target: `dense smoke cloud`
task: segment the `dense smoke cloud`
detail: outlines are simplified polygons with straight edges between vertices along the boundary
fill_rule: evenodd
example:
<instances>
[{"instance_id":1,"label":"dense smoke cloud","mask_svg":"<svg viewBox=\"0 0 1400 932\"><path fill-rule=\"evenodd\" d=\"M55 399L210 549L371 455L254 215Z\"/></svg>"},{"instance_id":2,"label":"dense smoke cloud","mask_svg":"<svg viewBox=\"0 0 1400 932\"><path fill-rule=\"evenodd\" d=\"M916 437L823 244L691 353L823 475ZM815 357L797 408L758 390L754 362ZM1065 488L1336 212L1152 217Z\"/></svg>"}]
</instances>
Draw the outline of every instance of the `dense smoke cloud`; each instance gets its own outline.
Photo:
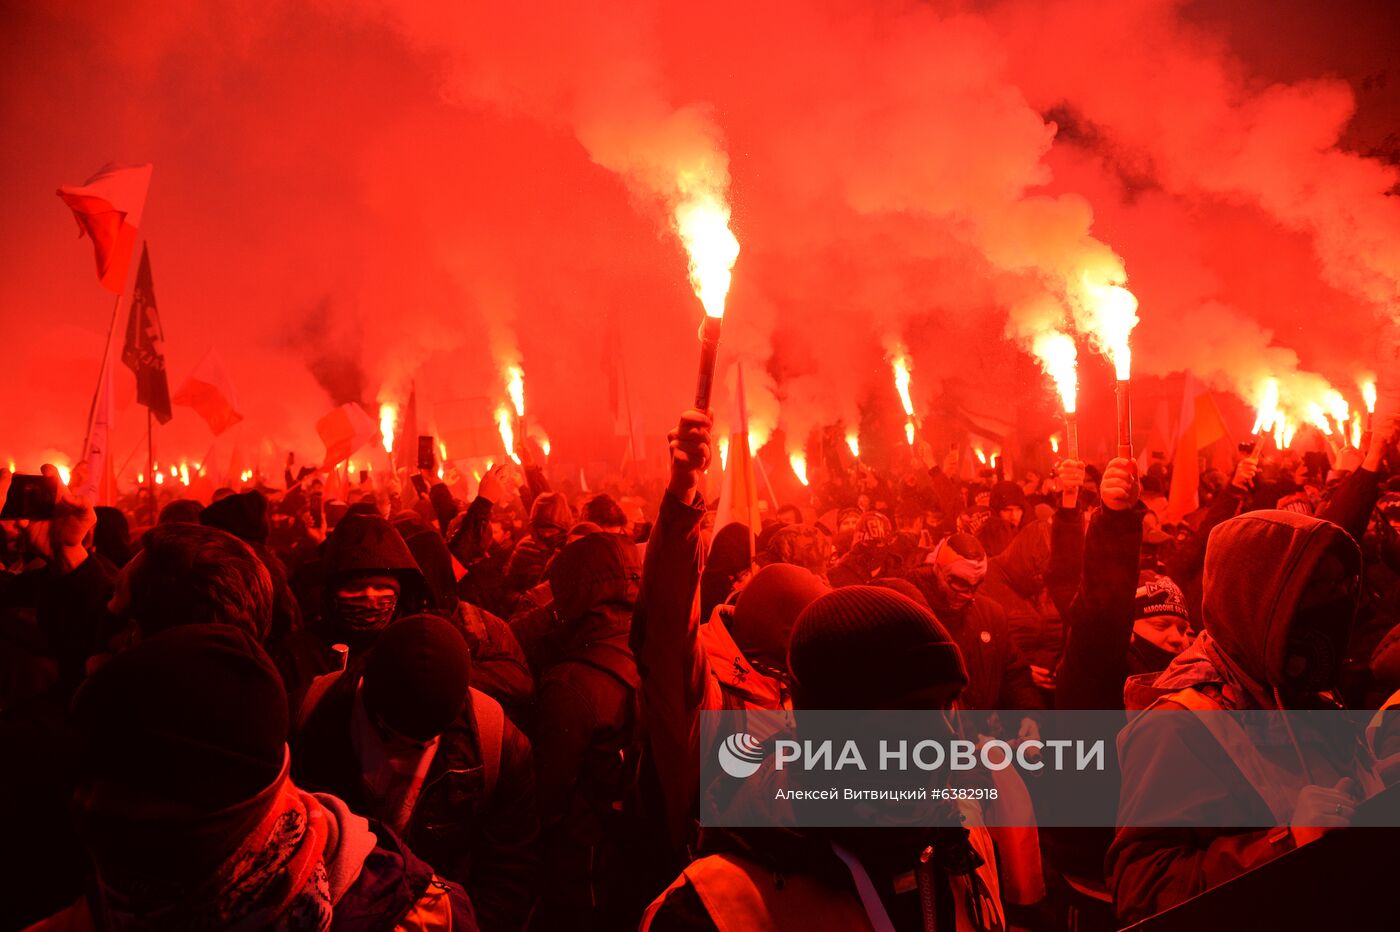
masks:
<instances>
[{"instance_id":1,"label":"dense smoke cloud","mask_svg":"<svg viewBox=\"0 0 1400 932\"><path fill-rule=\"evenodd\" d=\"M248 419L213 448L274 467L285 448L318 459L315 419L340 401L401 400L415 383L425 431L436 401L504 398L503 366L523 364L528 402L564 462L618 461L609 388L623 368L638 431L656 438L689 398L699 311L671 216L685 175L727 190L742 247L726 320L724 359L743 362L750 411L762 427L800 438L817 425L897 406L884 347L901 339L911 353L919 411L1011 411L1027 434L1052 428L1053 386L1026 354L1040 332L1083 326L1082 275L1125 276L1141 302L1135 372L1159 377L1186 370L1245 397L1269 374L1309 387L1315 371L1347 391L1395 306L1400 228L1395 166L1347 150L1353 88L1328 74L1255 71L1239 54L1256 52L1194 8L1171 2L795 3L471 5L361 1L357 6L257 3L232 12L129 3L118 13L77 6L16 12L5 60L3 190L12 210L0 296L23 390L0 417L0 453L33 458L48 448L77 451L107 320L86 252L52 190L113 158L156 163L146 221L174 385L211 345L218 345ZM205 425L180 408L159 446L194 458L212 446ZM118 370L118 460L144 426L126 371ZM1299 28L1276 41L1306 49L1317 31ZM1081 339L1085 378L1104 377Z\"/></svg>"}]
</instances>

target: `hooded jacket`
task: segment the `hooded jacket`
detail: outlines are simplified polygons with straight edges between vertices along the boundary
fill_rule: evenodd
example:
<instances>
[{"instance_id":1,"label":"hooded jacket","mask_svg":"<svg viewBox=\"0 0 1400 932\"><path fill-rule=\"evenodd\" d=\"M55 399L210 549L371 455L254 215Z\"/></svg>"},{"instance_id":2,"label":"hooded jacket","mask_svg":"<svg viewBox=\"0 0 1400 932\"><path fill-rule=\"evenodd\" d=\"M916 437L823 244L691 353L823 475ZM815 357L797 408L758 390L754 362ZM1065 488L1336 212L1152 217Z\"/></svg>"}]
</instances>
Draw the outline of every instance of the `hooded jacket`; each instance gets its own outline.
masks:
<instances>
[{"instance_id":1,"label":"hooded jacket","mask_svg":"<svg viewBox=\"0 0 1400 932\"><path fill-rule=\"evenodd\" d=\"M384 575L394 577L400 583L394 618L417 613L429 604L430 593L423 575L402 537L387 520L377 515L347 514L328 537L322 555L322 570L325 581L323 595L322 636L332 642L345 640L336 606L335 591L339 583L357 576Z\"/></svg>"},{"instance_id":2,"label":"hooded jacket","mask_svg":"<svg viewBox=\"0 0 1400 932\"><path fill-rule=\"evenodd\" d=\"M534 684L525 656L509 626L499 617L474 605L460 600L450 552L442 536L425 525L404 522L399 525L405 534L405 543L423 574L432 599L428 611L450 620L467 639L471 654L473 686L500 702L509 711L521 710L533 695Z\"/></svg>"},{"instance_id":3,"label":"hooded jacket","mask_svg":"<svg viewBox=\"0 0 1400 932\"><path fill-rule=\"evenodd\" d=\"M575 518L563 494L546 491L536 497L531 506L529 521L530 533L519 542L506 565L506 587L512 593L517 595L536 585L541 579L550 560L557 552Z\"/></svg>"},{"instance_id":4,"label":"hooded jacket","mask_svg":"<svg viewBox=\"0 0 1400 932\"><path fill-rule=\"evenodd\" d=\"M1139 715L1118 736L1122 778L1118 832L1106 858L1106 870L1121 920L1135 920L1166 909L1291 850L1295 842L1288 831L1189 827L1195 825L1280 825L1289 817L1281 802L1310 782L1331 786L1346 775L1370 786L1373 762L1349 748L1325 748L1308 740L1311 775L1301 773L1293 735L1251 734L1252 745L1229 740L1225 716ZM1173 708L1241 710L1278 708L1275 691L1285 686L1286 649L1298 604L1321 560L1330 554L1339 558L1349 574L1359 572L1361 553L1337 525L1290 511L1255 511L1222 523L1210 535L1204 567L1202 608L1206 632L1162 673L1130 678L1124 692L1128 709ZM1290 786L1260 783L1257 773L1285 774ZM1177 828L1134 827L1167 824L1186 826ZM1338 625L1350 625L1351 618L1337 618ZM1183 799L1182 786L1193 788Z\"/></svg>"},{"instance_id":5,"label":"hooded jacket","mask_svg":"<svg viewBox=\"0 0 1400 932\"><path fill-rule=\"evenodd\" d=\"M619 534L592 533L565 546L547 571L558 625L542 653L533 739L548 883L541 908L546 922L579 917L605 897L598 893L611 853L621 840L609 827L616 809L633 788L638 736L638 676L628 641L632 613L640 582L640 564L634 543Z\"/></svg>"}]
</instances>

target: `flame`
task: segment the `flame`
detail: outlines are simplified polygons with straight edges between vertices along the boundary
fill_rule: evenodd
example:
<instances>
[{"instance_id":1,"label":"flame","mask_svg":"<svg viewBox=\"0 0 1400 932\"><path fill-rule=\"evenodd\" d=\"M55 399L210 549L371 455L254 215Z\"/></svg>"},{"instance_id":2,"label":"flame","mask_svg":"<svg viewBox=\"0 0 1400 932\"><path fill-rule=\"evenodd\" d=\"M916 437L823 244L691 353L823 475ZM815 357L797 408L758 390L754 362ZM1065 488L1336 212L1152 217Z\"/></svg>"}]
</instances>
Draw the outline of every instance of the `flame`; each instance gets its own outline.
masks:
<instances>
[{"instance_id":1,"label":"flame","mask_svg":"<svg viewBox=\"0 0 1400 932\"><path fill-rule=\"evenodd\" d=\"M1137 314L1138 302L1135 296L1119 283L1097 280L1089 273L1084 273L1082 281L1088 300L1085 323L1089 326L1092 337L1114 365L1116 376L1120 381L1129 379L1131 371L1131 356L1130 335L1139 321Z\"/></svg>"},{"instance_id":2,"label":"flame","mask_svg":"<svg viewBox=\"0 0 1400 932\"><path fill-rule=\"evenodd\" d=\"M194 472L197 474L202 474L203 470L202 463L196 462L193 467Z\"/></svg>"},{"instance_id":3,"label":"flame","mask_svg":"<svg viewBox=\"0 0 1400 932\"><path fill-rule=\"evenodd\" d=\"M912 447L915 442L915 424L911 421L906 421L905 426L905 435L907 444Z\"/></svg>"},{"instance_id":4,"label":"flame","mask_svg":"<svg viewBox=\"0 0 1400 932\"><path fill-rule=\"evenodd\" d=\"M386 453L393 453L395 432L398 416L397 408L393 405L388 403L382 403L379 412L379 422L382 440L383 448Z\"/></svg>"},{"instance_id":5,"label":"flame","mask_svg":"<svg viewBox=\"0 0 1400 932\"><path fill-rule=\"evenodd\" d=\"M437 470L437 477L440 481L444 479L444 468L440 465Z\"/></svg>"},{"instance_id":6,"label":"flame","mask_svg":"<svg viewBox=\"0 0 1400 932\"><path fill-rule=\"evenodd\" d=\"M187 464L181 464L180 469L180 479L183 485L188 486L190 485L190 476L189 469Z\"/></svg>"},{"instance_id":7,"label":"flame","mask_svg":"<svg viewBox=\"0 0 1400 932\"><path fill-rule=\"evenodd\" d=\"M538 441L542 451L547 458L551 455L551 442L547 435L541 433Z\"/></svg>"},{"instance_id":8,"label":"flame","mask_svg":"<svg viewBox=\"0 0 1400 932\"><path fill-rule=\"evenodd\" d=\"M505 448L511 459L519 465L520 461L514 450L515 445L513 417L510 409L503 405L497 408L496 417L500 435Z\"/></svg>"},{"instance_id":9,"label":"flame","mask_svg":"<svg viewBox=\"0 0 1400 932\"><path fill-rule=\"evenodd\" d=\"M446 443L440 440L438 443L438 449L440 457L440 461L444 463L448 462L449 460Z\"/></svg>"},{"instance_id":10,"label":"flame","mask_svg":"<svg viewBox=\"0 0 1400 932\"><path fill-rule=\"evenodd\" d=\"M154 481L156 485L163 485L165 480L165 475L161 472L156 472L154 476Z\"/></svg>"},{"instance_id":11,"label":"flame","mask_svg":"<svg viewBox=\"0 0 1400 932\"><path fill-rule=\"evenodd\" d=\"M1373 379L1367 379L1361 382L1360 387L1365 407L1368 414L1374 414L1377 400L1377 382Z\"/></svg>"},{"instance_id":12,"label":"flame","mask_svg":"<svg viewBox=\"0 0 1400 932\"><path fill-rule=\"evenodd\" d=\"M1060 437L1056 434L1052 434L1049 439L1051 449L1053 454L1058 454L1060 447Z\"/></svg>"},{"instance_id":13,"label":"flame","mask_svg":"<svg viewBox=\"0 0 1400 932\"><path fill-rule=\"evenodd\" d=\"M1363 437L1363 427L1361 415L1357 413L1353 415L1351 423L1351 444L1353 448L1360 449Z\"/></svg>"},{"instance_id":14,"label":"flame","mask_svg":"<svg viewBox=\"0 0 1400 932\"><path fill-rule=\"evenodd\" d=\"M855 430L851 430L846 433L845 442L852 455L858 459L860 456L860 444L858 435Z\"/></svg>"},{"instance_id":15,"label":"flame","mask_svg":"<svg viewBox=\"0 0 1400 932\"><path fill-rule=\"evenodd\" d=\"M353 460L347 460L346 464L347 472L347 476L353 475L355 472L355 468Z\"/></svg>"},{"instance_id":16,"label":"flame","mask_svg":"<svg viewBox=\"0 0 1400 932\"><path fill-rule=\"evenodd\" d=\"M1337 424L1340 429L1345 433L1345 426L1350 420L1350 407L1343 395L1335 389L1329 389L1324 395L1322 404L1326 412Z\"/></svg>"},{"instance_id":17,"label":"flame","mask_svg":"<svg viewBox=\"0 0 1400 932\"><path fill-rule=\"evenodd\" d=\"M172 464L169 468L169 474L171 478L175 478L178 474L178 470L176 466Z\"/></svg>"},{"instance_id":18,"label":"flame","mask_svg":"<svg viewBox=\"0 0 1400 932\"><path fill-rule=\"evenodd\" d=\"M519 366L513 365L507 367L508 380L507 389L509 396L517 417L523 418L525 413L524 380L523 371Z\"/></svg>"},{"instance_id":19,"label":"flame","mask_svg":"<svg viewBox=\"0 0 1400 932\"><path fill-rule=\"evenodd\" d=\"M718 446L722 469L727 467L727 460L729 449L729 439L726 437L720 437L718 441Z\"/></svg>"},{"instance_id":20,"label":"flame","mask_svg":"<svg viewBox=\"0 0 1400 932\"><path fill-rule=\"evenodd\" d=\"M1284 423L1280 438L1280 448L1290 448L1296 435L1297 429L1297 424L1289 418Z\"/></svg>"},{"instance_id":21,"label":"flame","mask_svg":"<svg viewBox=\"0 0 1400 932\"><path fill-rule=\"evenodd\" d=\"M1309 402L1304 409L1304 421L1316 427L1325 435L1331 437L1334 432L1326 414L1319 402Z\"/></svg>"},{"instance_id":22,"label":"flame","mask_svg":"<svg viewBox=\"0 0 1400 932\"><path fill-rule=\"evenodd\" d=\"M803 486L809 486L807 470L807 458L805 452L792 452L789 456L789 463L794 473Z\"/></svg>"},{"instance_id":23,"label":"flame","mask_svg":"<svg viewBox=\"0 0 1400 932\"><path fill-rule=\"evenodd\" d=\"M1281 413L1279 407L1279 383L1277 378L1266 378L1260 385L1258 392L1258 400L1256 404L1257 414L1252 433L1257 434L1274 431L1276 426L1280 424Z\"/></svg>"},{"instance_id":24,"label":"flame","mask_svg":"<svg viewBox=\"0 0 1400 932\"><path fill-rule=\"evenodd\" d=\"M138 472L137 479L137 485L145 485L145 477L143 472Z\"/></svg>"},{"instance_id":25,"label":"flame","mask_svg":"<svg viewBox=\"0 0 1400 932\"><path fill-rule=\"evenodd\" d=\"M16 462L12 459L8 461L8 471L12 474L16 472L17 468Z\"/></svg>"},{"instance_id":26,"label":"flame","mask_svg":"<svg viewBox=\"0 0 1400 932\"><path fill-rule=\"evenodd\" d=\"M767 444L770 434L761 428L751 427L747 435L747 442L750 455L753 456Z\"/></svg>"},{"instance_id":27,"label":"flame","mask_svg":"<svg viewBox=\"0 0 1400 932\"><path fill-rule=\"evenodd\" d=\"M250 469L246 469L242 471L240 478L242 482L246 483L252 480L253 476L253 471ZM160 482L160 477L157 475L157 482Z\"/></svg>"},{"instance_id":28,"label":"flame","mask_svg":"<svg viewBox=\"0 0 1400 932\"><path fill-rule=\"evenodd\" d=\"M982 465L988 465L988 458L984 450L980 447L974 447L974 454Z\"/></svg>"},{"instance_id":29,"label":"flame","mask_svg":"<svg viewBox=\"0 0 1400 932\"><path fill-rule=\"evenodd\" d=\"M896 389L900 397L902 407L906 417L913 417L914 411L910 395L911 371L910 360L901 345L894 350L891 361Z\"/></svg>"},{"instance_id":30,"label":"flame","mask_svg":"<svg viewBox=\"0 0 1400 932\"><path fill-rule=\"evenodd\" d=\"M1032 351L1039 361L1044 371L1054 382L1062 403L1064 414L1075 414L1077 406L1077 348L1072 336L1057 330L1051 330L1035 336L1032 346Z\"/></svg>"},{"instance_id":31,"label":"flame","mask_svg":"<svg viewBox=\"0 0 1400 932\"><path fill-rule=\"evenodd\" d=\"M71 472L68 466L58 465L57 468L61 482L64 487L67 487L71 479Z\"/></svg>"},{"instance_id":32,"label":"flame","mask_svg":"<svg viewBox=\"0 0 1400 932\"><path fill-rule=\"evenodd\" d=\"M674 217L678 234L689 256L689 277L707 317L722 318L726 299L732 281L732 269L739 253L739 242L729 227L730 209L715 192L703 187L694 191L695 184L682 176L679 187L687 194L675 208Z\"/></svg>"}]
</instances>

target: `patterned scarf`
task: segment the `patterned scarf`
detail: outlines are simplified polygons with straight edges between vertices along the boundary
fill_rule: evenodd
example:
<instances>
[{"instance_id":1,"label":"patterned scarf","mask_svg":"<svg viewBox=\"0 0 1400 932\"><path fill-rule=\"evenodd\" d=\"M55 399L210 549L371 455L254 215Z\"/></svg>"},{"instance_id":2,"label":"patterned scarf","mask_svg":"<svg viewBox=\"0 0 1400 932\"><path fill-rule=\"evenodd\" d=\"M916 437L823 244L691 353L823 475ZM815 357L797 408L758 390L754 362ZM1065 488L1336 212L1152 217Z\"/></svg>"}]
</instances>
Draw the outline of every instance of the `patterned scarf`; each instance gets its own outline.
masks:
<instances>
[{"instance_id":1,"label":"patterned scarf","mask_svg":"<svg viewBox=\"0 0 1400 932\"><path fill-rule=\"evenodd\" d=\"M327 816L319 801L294 787L284 768L267 811L235 851L205 880L186 890L156 889L151 884L139 889L116 890L99 877L102 926L116 930L135 929L273 929L288 932L323 932L330 927L332 912L329 883L323 858L328 836Z\"/></svg>"}]
</instances>

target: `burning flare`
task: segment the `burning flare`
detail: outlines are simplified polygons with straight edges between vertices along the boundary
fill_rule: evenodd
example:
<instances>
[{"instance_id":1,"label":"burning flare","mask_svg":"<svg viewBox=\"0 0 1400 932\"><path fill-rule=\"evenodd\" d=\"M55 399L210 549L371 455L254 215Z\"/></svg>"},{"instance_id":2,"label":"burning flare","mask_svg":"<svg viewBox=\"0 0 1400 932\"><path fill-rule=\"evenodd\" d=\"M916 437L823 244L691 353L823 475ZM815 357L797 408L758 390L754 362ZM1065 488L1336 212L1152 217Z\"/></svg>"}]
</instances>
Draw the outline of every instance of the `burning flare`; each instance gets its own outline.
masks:
<instances>
[{"instance_id":1,"label":"burning flare","mask_svg":"<svg viewBox=\"0 0 1400 932\"><path fill-rule=\"evenodd\" d=\"M855 430L850 430L846 433L845 442L853 457L860 458L860 443L858 435Z\"/></svg>"},{"instance_id":2,"label":"burning flare","mask_svg":"<svg viewBox=\"0 0 1400 932\"><path fill-rule=\"evenodd\" d=\"M913 418L914 410L910 394L911 374L911 367L909 358L902 346L897 346L892 353L891 363L893 371L895 386L900 398L904 414L909 418Z\"/></svg>"},{"instance_id":3,"label":"burning flare","mask_svg":"<svg viewBox=\"0 0 1400 932\"><path fill-rule=\"evenodd\" d=\"M793 472L804 487L809 485L807 470L807 458L805 452L791 452L788 459Z\"/></svg>"},{"instance_id":4,"label":"burning flare","mask_svg":"<svg viewBox=\"0 0 1400 932\"><path fill-rule=\"evenodd\" d=\"M1129 380L1131 372L1131 358L1130 335L1139 321L1137 314L1138 300L1128 289L1110 281L1099 281L1087 272L1081 279L1088 299L1083 323L1089 331L1092 338L1114 365L1116 377L1119 381Z\"/></svg>"},{"instance_id":5,"label":"burning flare","mask_svg":"<svg viewBox=\"0 0 1400 932\"><path fill-rule=\"evenodd\" d=\"M912 420L905 422L905 432L906 442L910 447L914 446L915 440L915 426Z\"/></svg>"},{"instance_id":6,"label":"burning flare","mask_svg":"<svg viewBox=\"0 0 1400 932\"><path fill-rule=\"evenodd\" d=\"M1049 441L1052 453L1058 455L1060 448L1060 437L1056 434L1052 434L1049 439Z\"/></svg>"},{"instance_id":7,"label":"burning flare","mask_svg":"<svg viewBox=\"0 0 1400 932\"><path fill-rule=\"evenodd\" d=\"M732 278L732 269L739 253L739 242L729 227L730 209L718 193L703 185L697 188L693 180L683 176L678 187L686 194L675 209L674 216L677 232L689 256L689 274L692 285L708 317L722 318Z\"/></svg>"},{"instance_id":8,"label":"burning flare","mask_svg":"<svg viewBox=\"0 0 1400 932\"><path fill-rule=\"evenodd\" d=\"M1279 406L1279 381L1275 378L1267 378L1262 382L1258 391L1258 400L1256 404L1257 414L1252 433L1257 434L1272 432L1281 421L1281 414Z\"/></svg>"},{"instance_id":9,"label":"burning flare","mask_svg":"<svg viewBox=\"0 0 1400 932\"><path fill-rule=\"evenodd\" d=\"M1366 410L1368 414L1374 414L1377 401L1377 385L1375 379L1367 379L1360 384L1360 388Z\"/></svg>"},{"instance_id":10,"label":"burning flare","mask_svg":"<svg viewBox=\"0 0 1400 932\"><path fill-rule=\"evenodd\" d=\"M984 450L980 447L974 447L974 453L979 462L984 466L988 464L988 459Z\"/></svg>"},{"instance_id":11,"label":"burning flare","mask_svg":"<svg viewBox=\"0 0 1400 932\"><path fill-rule=\"evenodd\" d=\"M722 469L727 468L727 460L729 449L729 440L727 436L721 436L718 441L718 446Z\"/></svg>"},{"instance_id":12,"label":"burning flare","mask_svg":"<svg viewBox=\"0 0 1400 932\"><path fill-rule=\"evenodd\" d=\"M513 365L507 367L507 390L517 417L523 419L525 412L524 379L522 369L518 366Z\"/></svg>"},{"instance_id":13,"label":"burning flare","mask_svg":"<svg viewBox=\"0 0 1400 932\"><path fill-rule=\"evenodd\" d=\"M518 465L520 461L515 451L514 422L512 411L503 404L496 410L496 419L500 435L506 451L512 460Z\"/></svg>"},{"instance_id":14,"label":"burning flare","mask_svg":"<svg viewBox=\"0 0 1400 932\"><path fill-rule=\"evenodd\" d=\"M397 408L393 405L388 403L382 403L379 412L379 423L383 447L386 453L393 453L395 432L398 416Z\"/></svg>"},{"instance_id":15,"label":"burning flare","mask_svg":"<svg viewBox=\"0 0 1400 932\"><path fill-rule=\"evenodd\" d=\"M1075 414L1077 406L1077 347L1072 337L1060 331L1050 330L1035 337L1032 346L1032 351L1039 361L1043 369L1052 380L1060 397L1065 414Z\"/></svg>"}]
</instances>

